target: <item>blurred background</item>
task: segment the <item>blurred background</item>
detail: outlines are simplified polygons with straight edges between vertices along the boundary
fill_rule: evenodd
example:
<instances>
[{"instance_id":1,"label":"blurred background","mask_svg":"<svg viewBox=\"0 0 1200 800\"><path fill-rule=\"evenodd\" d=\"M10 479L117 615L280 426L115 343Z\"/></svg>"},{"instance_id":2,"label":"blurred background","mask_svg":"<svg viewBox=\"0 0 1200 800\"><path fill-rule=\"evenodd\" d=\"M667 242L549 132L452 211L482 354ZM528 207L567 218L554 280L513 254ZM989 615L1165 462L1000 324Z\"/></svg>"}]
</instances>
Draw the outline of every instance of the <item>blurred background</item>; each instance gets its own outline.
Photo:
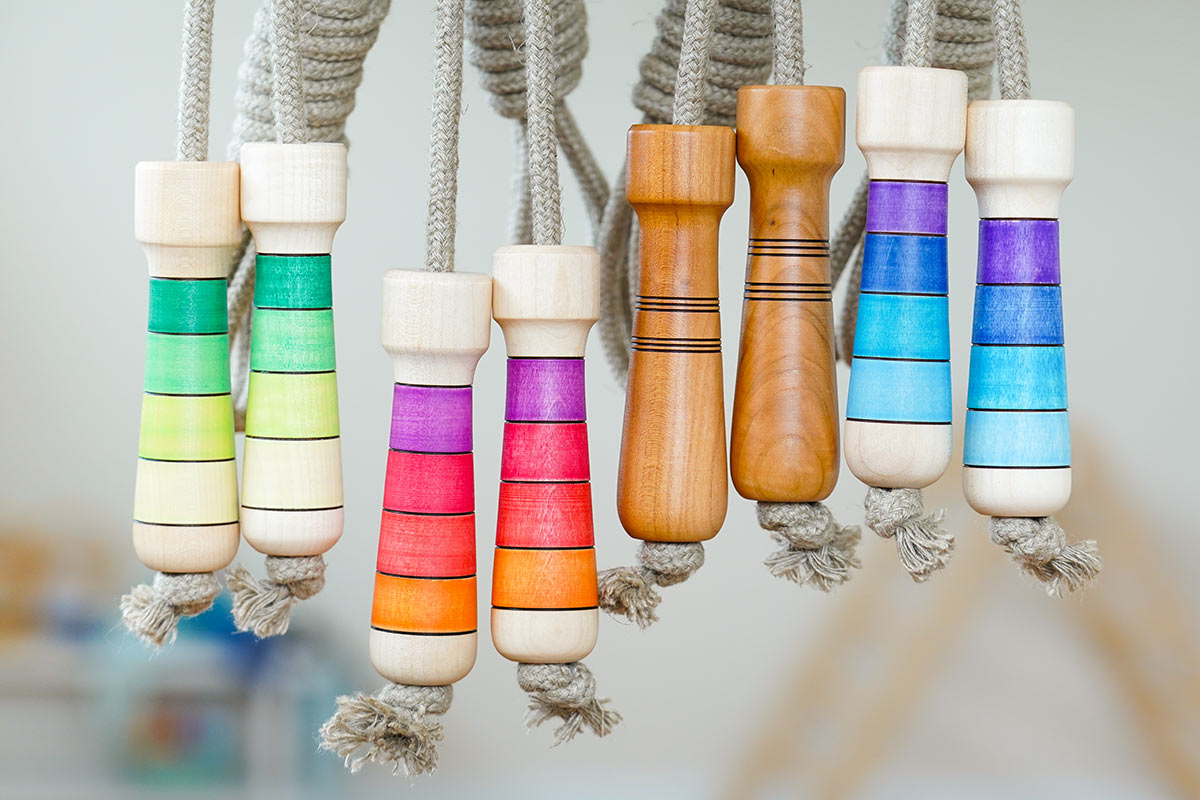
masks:
<instances>
[{"instance_id":1,"label":"blurred background","mask_svg":"<svg viewBox=\"0 0 1200 800\"><path fill-rule=\"evenodd\" d=\"M928 495L946 508L960 546L951 567L921 587L901 575L890 542L864 539L862 573L831 597L771 578L761 563L771 546L749 503L732 495L727 523L695 578L665 592L661 622L647 631L605 618L590 666L626 721L606 740L585 737L553 750L549 728L525 734L515 669L482 638L476 670L456 687L437 775L409 781L373 766L352 777L315 740L337 694L382 685L367 661L367 634L391 395L389 363L378 342L379 281L384 269L422 264L433 3L396 2L371 55L350 124L350 211L335 248L336 315L346 494L346 535L330 554L327 590L299 607L290 635L264 644L231 632L227 597L212 612L183 624L177 644L154 656L118 626L118 597L151 574L134 559L129 534L146 316L146 267L131 232L133 164L173 157L181 2L66 2L0 4L4 233L0 334L4 338L0 483L0 798L63 798L368 796L388 791L418 797L1200 797L1200 590L1195 579L1200 543L1191 489L1196 477L1196 259L1191 228L1197 164L1184 147L1196 125L1194 40L1200 5L1192 0L1146 0L1134 6L1078 0L1025 3L1035 97L1071 101L1078 111L1077 176L1065 199L1062 232L1076 490L1062 520L1073 538L1098 538L1107 563L1099 587L1077 598L1049 599L986 540L985 522L965 507L954 468ZM630 0L589 2L591 51L571 105L607 173L616 171L635 112L628 98L660 4ZM512 123L495 116L468 68L463 122L459 267L487 272L492 250L504 241ZM879 61L888 1L812 2L806 3L808 82L846 86L852 97L857 69ZM593 336L588 392L600 567L629 563L636 548L619 527L613 503L622 395ZM498 329L478 371L475 415L480 587L488 587L498 471L504 354ZM959 161L951 182L952 325L960 432L970 326L977 211ZM236 70L256 2L218 2L212 107L214 159L231 129ZM721 226L727 402L731 401L747 218L746 183L739 172L739 196ZM846 470L830 505L842 522L860 522L864 489ZM836 220L864 169L852 137L832 194ZM588 229L571 177L565 177L567 243L585 243ZM261 556L244 546L240 560L262 575Z\"/></svg>"}]
</instances>

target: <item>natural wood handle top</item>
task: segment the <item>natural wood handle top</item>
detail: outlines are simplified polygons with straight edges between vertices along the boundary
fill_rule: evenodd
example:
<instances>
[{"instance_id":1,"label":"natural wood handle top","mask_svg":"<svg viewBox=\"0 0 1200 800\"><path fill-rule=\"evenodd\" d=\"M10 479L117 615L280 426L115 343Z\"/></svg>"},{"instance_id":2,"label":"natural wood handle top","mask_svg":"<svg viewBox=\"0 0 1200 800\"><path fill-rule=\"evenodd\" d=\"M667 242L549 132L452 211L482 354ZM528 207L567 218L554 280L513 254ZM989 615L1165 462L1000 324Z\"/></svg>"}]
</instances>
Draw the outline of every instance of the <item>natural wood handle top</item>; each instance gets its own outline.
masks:
<instances>
[{"instance_id":1,"label":"natural wood handle top","mask_svg":"<svg viewBox=\"0 0 1200 800\"><path fill-rule=\"evenodd\" d=\"M632 537L652 541L692 542L710 539L720 530L726 512L727 484L718 287L718 231L720 218L733 200L735 135L731 127L638 125L629 132L627 194L641 225L640 252L641 280L636 304L618 483L618 511L622 524Z\"/></svg>"},{"instance_id":2,"label":"natural wood handle top","mask_svg":"<svg viewBox=\"0 0 1200 800\"><path fill-rule=\"evenodd\" d=\"M749 239L741 335L731 434L731 473L736 490L747 499L775 502L815 502L831 494L838 476L838 413L829 258L829 190L831 179L844 160L845 93L841 88L814 86L746 86L738 91L737 158L749 181L751 193Z\"/></svg>"}]
</instances>

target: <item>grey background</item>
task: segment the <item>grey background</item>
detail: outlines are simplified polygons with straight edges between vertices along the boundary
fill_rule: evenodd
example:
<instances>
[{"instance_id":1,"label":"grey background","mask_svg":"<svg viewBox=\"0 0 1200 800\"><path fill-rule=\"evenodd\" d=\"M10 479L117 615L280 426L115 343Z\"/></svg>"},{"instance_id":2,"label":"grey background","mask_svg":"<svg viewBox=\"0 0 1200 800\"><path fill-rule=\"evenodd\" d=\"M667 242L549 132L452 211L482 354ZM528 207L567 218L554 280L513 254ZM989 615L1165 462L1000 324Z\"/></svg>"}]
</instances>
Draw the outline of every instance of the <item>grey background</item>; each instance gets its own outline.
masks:
<instances>
[{"instance_id":1,"label":"grey background","mask_svg":"<svg viewBox=\"0 0 1200 800\"><path fill-rule=\"evenodd\" d=\"M131 230L133 163L173 157L180 2L74 2L0 4L0 74L5 113L0 209L5 231L0 311L3 363L0 511L8 528L39 527L59 537L109 534L115 560L132 580L146 576L127 544L145 331L146 270ZM1194 249L1197 3L1186 0L1149 0L1139 3L1031 0L1026 8L1035 97L1069 100L1078 110L1077 174L1063 208L1063 275L1073 431L1088 438L1125 495L1156 514L1145 531L1195 612L1194 564L1200 555L1190 478L1196 478L1196 258ZM549 750L549 730L525 736L518 722L525 704L512 667L492 650L482 624L478 666L457 688L438 776L414 786L372 770L349 785L427 796L517 792L530 796L698 796L714 791L743 756L751 732L837 600L769 578L760 562L769 547L749 504L732 492L726 530L709 546L707 566L689 583L667 591L661 624L646 632L605 618L590 665L627 720L615 735ZM1149 796L1166 792L1107 676L1072 628L1072 618L1004 563L988 582L984 602L867 785L869 796ZM379 281L384 269L422 265L433 4L396 1L372 54L347 132L352 141L349 216L334 245L336 329L346 488L346 535L330 555L329 587L298 613L330 634L362 689L379 684L367 661L366 639L390 404L390 367L378 341ZM638 58L651 41L657 3L599 0L589 3L591 51L571 105L607 173L615 173L635 111L628 100ZM505 240L512 127L492 112L473 69L465 77L457 264L464 270L488 272L491 251ZM856 71L878 61L886 1L806 3L808 82L847 86L851 118ZM593 337L587 383L600 566L628 563L635 549L615 519L615 471L623 398ZM477 374L475 419L481 623L486 619L502 417L504 347L498 327ZM958 438L961 432L973 288L976 208L959 161L951 180L951 289ZM255 3L218 3L213 85L213 157L221 158L231 122L235 73ZM738 199L723 219L721 248L727 405L732 397L747 213L746 183L739 172ZM851 135L832 193L836 221L864 167ZM830 505L844 522L860 522L863 487L846 470ZM566 243L586 243L587 228L574 184L566 178ZM962 537L984 537L981 523L958 500L950 520ZM867 560L894 560L890 545L871 541L862 550ZM261 557L244 545L240 558L261 575ZM897 584L895 596L905 603L926 589ZM950 474L945 497L961 496Z\"/></svg>"}]
</instances>

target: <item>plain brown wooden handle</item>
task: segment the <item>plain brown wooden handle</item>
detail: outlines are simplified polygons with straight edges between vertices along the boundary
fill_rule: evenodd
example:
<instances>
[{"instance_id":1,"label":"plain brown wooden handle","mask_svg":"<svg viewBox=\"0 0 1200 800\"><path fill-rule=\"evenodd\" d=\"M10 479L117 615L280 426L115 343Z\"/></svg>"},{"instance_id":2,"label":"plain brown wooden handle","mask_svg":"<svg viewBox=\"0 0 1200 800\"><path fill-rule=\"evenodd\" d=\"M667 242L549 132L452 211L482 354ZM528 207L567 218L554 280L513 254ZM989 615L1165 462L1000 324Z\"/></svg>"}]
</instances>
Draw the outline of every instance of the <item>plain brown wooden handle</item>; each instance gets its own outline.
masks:
<instances>
[{"instance_id":1,"label":"plain brown wooden handle","mask_svg":"<svg viewBox=\"0 0 1200 800\"><path fill-rule=\"evenodd\" d=\"M637 125L629 132L627 195L639 218L641 278L635 312L618 485L618 512L624 528L632 537L652 541L690 542L710 539L720 530L727 509L727 481L718 288L718 230L721 217L733 200L735 136L732 128L716 126Z\"/></svg>"},{"instance_id":2,"label":"plain brown wooden handle","mask_svg":"<svg viewBox=\"0 0 1200 800\"><path fill-rule=\"evenodd\" d=\"M829 185L844 158L845 92L833 86L743 86L738 93L737 159L748 177L751 191L750 228L740 345L731 434L731 473L736 490L747 499L775 502L816 502L829 496L836 483L839 469L838 412L829 256Z\"/></svg>"}]
</instances>

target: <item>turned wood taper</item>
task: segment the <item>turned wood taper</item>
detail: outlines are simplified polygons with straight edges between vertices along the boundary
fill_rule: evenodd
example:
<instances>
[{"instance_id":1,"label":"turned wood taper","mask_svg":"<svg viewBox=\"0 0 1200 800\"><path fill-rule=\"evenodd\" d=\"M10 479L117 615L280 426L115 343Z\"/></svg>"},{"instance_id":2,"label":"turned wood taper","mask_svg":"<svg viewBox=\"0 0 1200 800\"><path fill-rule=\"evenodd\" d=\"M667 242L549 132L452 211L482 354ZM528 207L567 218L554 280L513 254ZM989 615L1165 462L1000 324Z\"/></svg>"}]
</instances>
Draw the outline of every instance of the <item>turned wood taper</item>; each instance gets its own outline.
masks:
<instances>
[{"instance_id":1,"label":"turned wood taper","mask_svg":"<svg viewBox=\"0 0 1200 800\"><path fill-rule=\"evenodd\" d=\"M727 509L727 480L718 286L718 231L720 219L733 200L735 135L732 128L716 126L637 125L631 128L628 138L626 194L640 221L640 284L636 300L618 482L618 512L624 528L632 537L650 541L692 542L710 539L720 530Z\"/></svg>"},{"instance_id":2,"label":"turned wood taper","mask_svg":"<svg viewBox=\"0 0 1200 800\"><path fill-rule=\"evenodd\" d=\"M1061 196L1074 175L1074 110L1062 101L1002 100L972 102L967 113L966 176L976 191L980 213L978 265L964 443L964 491L969 504L978 512L994 516L1044 517L1058 512L1067 504L1071 489L1070 444L1060 274L1058 214Z\"/></svg>"},{"instance_id":3,"label":"turned wood taper","mask_svg":"<svg viewBox=\"0 0 1200 800\"><path fill-rule=\"evenodd\" d=\"M393 405L371 620L370 651L373 667L390 681L413 685L448 685L464 677L474 665L478 641L472 419L473 378L477 362L489 345L491 314L491 280L480 274L390 270L383 280L381 341L393 362Z\"/></svg>"},{"instance_id":4,"label":"turned wood taper","mask_svg":"<svg viewBox=\"0 0 1200 800\"><path fill-rule=\"evenodd\" d=\"M334 234L346 216L346 149L342 144L320 143L301 144L249 143L242 146L242 214L257 251L242 490L242 531L247 542L262 553L279 556L302 556L323 554L341 537L343 523L343 488L333 332L331 253Z\"/></svg>"},{"instance_id":5,"label":"turned wood taper","mask_svg":"<svg viewBox=\"0 0 1200 800\"><path fill-rule=\"evenodd\" d=\"M225 278L229 260L241 237L238 164L230 162L142 162L135 170L135 233L150 266L150 295L144 388L134 506L133 541L138 558L150 568L169 573L208 572L228 566L239 546L237 477L229 368Z\"/></svg>"},{"instance_id":6,"label":"turned wood taper","mask_svg":"<svg viewBox=\"0 0 1200 800\"><path fill-rule=\"evenodd\" d=\"M595 248L566 246L510 246L500 248L493 257L493 313L504 334L508 356L504 433L492 593L492 639L499 653L511 660L528 663L568 663L585 658L595 645L598 629L598 602L584 385L584 358L587 336L600 313L600 259Z\"/></svg>"},{"instance_id":7,"label":"turned wood taper","mask_svg":"<svg viewBox=\"0 0 1200 800\"><path fill-rule=\"evenodd\" d=\"M734 486L744 498L771 502L814 502L826 498L834 489L839 471L838 412L829 252L829 189L832 178L844 161L845 91L832 86L743 86L737 93L737 157L750 185L750 224L742 323L730 442L730 467Z\"/></svg>"}]
</instances>

